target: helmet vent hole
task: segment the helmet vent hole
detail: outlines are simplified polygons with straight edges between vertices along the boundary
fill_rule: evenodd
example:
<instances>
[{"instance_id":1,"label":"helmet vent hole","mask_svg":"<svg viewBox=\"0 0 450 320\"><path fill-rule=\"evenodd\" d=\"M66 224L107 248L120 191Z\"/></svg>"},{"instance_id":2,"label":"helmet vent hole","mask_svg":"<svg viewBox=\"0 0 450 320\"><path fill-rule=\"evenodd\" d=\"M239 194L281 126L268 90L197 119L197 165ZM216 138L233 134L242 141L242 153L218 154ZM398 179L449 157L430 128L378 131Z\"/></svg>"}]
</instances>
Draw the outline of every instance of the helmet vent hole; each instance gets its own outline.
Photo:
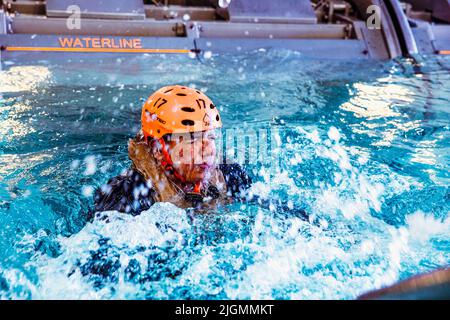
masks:
<instances>
[{"instance_id":1,"label":"helmet vent hole","mask_svg":"<svg viewBox=\"0 0 450 320\"><path fill-rule=\"evenodd\" d=\"M181 121L182 124L186 126L193 126L195 123L193 120L185 119Z\"/></svg>"},{"instance_id":2,"label":"helmet vent hole","mask_svg":"<svg viewBox=\"0 0 450 320\"><path fill-rule=\"evenodd\" d=\"M181 110L187 112L195 112L195 109L190 107L182 107Z\"/></svg>"},{"instance_id":3,"label":"helmet vent hole","mask_svg":"<svg viewBox=\"0 0 450 320\"><path fill-rule=\"evenodd\" d=\"M188 96L186 94L182 93L178 93L175 95L180 96Z\"/></svg>"},{"instance_id":4,"label":"helmet vent hole","mask_svg":"<svg viewBox=\"0 0 450 320\"><path fill-rule=\"evenodd\" d=\"M215 105L211 104L210 105L210 109L214 109L215 107Z\"/></svg>"},{"instance_id":5,"label":"helmet vent hole","mask_svg":"<svg viewBox=\"0 0 450 320\"><path fill-rule=\"evenodd\" d=\"M201 92L197 90L196 89L196 93L201 94Z\"/></svg>"},{"instance_id":6,"label":"helmet vent hole","mask_svg":"<svg viewBox=\"0 0 450 320\"><path fill-rule=\"evenodd\" d=\"M216 115L216 121L219 121L220 119L219 115Z\"/></svg>"},{"instance_id":7,"label":"helmet vent hole","mask_svg":"<svg viewBox=\"0 0 450 320\"><path fill-rule=\"evenodd\" d=\"M168 93L174 89L172 88L170 89L169 89L163 93Z\"/></svg>"}]
</instances>

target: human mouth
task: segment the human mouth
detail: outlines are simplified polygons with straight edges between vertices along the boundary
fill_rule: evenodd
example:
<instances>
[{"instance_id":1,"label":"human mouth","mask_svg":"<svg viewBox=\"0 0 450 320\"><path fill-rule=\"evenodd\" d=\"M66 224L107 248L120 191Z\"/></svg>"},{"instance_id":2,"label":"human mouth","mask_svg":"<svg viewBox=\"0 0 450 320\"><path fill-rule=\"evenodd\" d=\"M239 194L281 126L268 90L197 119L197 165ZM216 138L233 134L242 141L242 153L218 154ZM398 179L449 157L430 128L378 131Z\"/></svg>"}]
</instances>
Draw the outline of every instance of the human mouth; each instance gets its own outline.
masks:
<instances>
[{"instance_id":1,"label":"human mouth","mask_svg":"<svg viewBox=\"0 0 450 320\"><path fill-rule=\"evenodd\" d=\"M198 167L199 168L203 170L208 170L211 166L209 164L205 163L201 164L199 164Z\"/></svg>"}]
</instances>

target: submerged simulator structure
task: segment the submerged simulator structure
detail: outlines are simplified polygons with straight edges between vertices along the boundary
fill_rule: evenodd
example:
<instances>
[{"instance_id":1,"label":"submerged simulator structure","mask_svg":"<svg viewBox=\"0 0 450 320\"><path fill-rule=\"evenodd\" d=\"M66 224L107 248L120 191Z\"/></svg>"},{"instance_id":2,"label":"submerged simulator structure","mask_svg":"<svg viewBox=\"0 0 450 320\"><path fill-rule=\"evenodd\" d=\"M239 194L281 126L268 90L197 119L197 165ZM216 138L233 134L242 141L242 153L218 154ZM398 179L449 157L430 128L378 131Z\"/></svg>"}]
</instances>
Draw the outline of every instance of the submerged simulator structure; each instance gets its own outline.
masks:
<instances>
[{"instance_id":1,"label":"submerged simulator structure","mask_svg":"<svg viewBox=\"0 0 450 320\"><path fill-rule=\"evenodd\" d=\"M295 50L307 56L323 58L351 59L355 58L384 59L413 56L417 54L450 54L450 0L324 0L127 0L1 0L0 17L0 37L1 57L5 59L44 55L48 57L55 53L73 55L96 54L136 54L151 53L200 54L205 51L218 52L236 52L261 48L282 48Z\"/></svg>"}]
</instances>

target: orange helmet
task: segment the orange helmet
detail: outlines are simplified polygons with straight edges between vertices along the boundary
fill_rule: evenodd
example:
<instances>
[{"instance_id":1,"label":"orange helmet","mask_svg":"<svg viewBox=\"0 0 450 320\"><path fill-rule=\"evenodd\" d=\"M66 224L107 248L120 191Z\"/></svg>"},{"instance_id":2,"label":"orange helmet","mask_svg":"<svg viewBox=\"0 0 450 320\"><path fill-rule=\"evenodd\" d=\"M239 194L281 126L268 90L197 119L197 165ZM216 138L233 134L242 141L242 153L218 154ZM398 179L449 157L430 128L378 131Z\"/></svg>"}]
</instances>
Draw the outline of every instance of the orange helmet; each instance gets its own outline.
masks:
<instances>
[{"instance_id":1,"label":"orange helmet","mask_svg":"<svg viewBox=\"0 0 450 320\"><path fill-rule=\"evenodd\" d=\"M199 90L179 85L162 87L152 94L147 100L143 106L141 115L142 129L145 138L150 137L159 139L166 134L179 133L198 132L223 127L218 110L209 98Z\"/></svg>"}]
</instances>

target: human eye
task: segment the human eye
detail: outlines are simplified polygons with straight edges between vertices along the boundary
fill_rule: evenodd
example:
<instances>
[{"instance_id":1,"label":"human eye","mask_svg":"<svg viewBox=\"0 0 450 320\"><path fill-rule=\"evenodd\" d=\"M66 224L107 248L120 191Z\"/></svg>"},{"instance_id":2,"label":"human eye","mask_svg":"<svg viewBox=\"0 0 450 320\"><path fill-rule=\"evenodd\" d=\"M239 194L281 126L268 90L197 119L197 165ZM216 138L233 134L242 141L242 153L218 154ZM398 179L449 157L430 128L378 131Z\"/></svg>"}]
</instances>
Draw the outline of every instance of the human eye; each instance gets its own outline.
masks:
<instances>
[{"instance_id":1,"label":"human eye","mask_svg":"<svg viewBox=\"0 0 450 320\"><path fill-rule=\"evenodd\" d=\"M191 137L193 138L189 138L184 141L188 144L192 144L196 143L199 139L198 137Z\"/></svg>"}]
</instances>

